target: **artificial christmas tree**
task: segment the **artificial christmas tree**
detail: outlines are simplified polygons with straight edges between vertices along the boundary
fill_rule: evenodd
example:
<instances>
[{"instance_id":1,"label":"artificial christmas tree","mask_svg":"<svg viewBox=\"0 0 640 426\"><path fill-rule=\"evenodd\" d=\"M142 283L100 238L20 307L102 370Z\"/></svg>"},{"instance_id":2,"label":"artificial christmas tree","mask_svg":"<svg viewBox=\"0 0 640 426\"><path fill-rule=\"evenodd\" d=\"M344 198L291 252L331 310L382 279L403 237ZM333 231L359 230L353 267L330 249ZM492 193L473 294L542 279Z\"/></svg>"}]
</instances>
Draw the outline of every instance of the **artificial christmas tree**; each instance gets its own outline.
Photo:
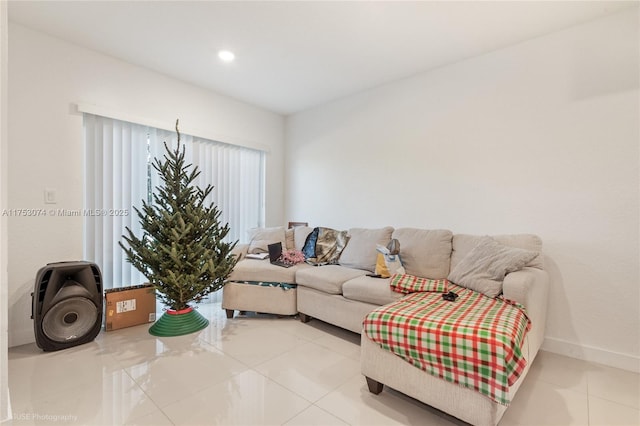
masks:
<instances>
[{"instance_id":1,"label":"artificial christmas tree","mask_svg":"<svg viewBox=\"0 0 640 426\"><path fill-rule=\"evenodd\" d=\"M190 302L198 303L210 293L222 288L236 263L236 259L231 253L237 242L230 243L223 241L229 231L229 224L221 225L220 220L221 211L212 203L207 205L205 200L214 188L210 185L203 189L193 184L200 172L185 161L185 147L180 142L180 134L176 120L177 146L173 152L165 143L164 161L154 158L153 168L159 173L162 183L156 188L152 205L143 200L141 209L134 208L139 218L143 233L140 239L126 226L127 235L122 235L129 247L120 242L120 246L125 250L129 262L146 276L149 281L155 288L157 297L170 308L150 329L151 334L164 336L188 334L206 327L209 322L189 306Z\"/></svg>"}]
</instances>

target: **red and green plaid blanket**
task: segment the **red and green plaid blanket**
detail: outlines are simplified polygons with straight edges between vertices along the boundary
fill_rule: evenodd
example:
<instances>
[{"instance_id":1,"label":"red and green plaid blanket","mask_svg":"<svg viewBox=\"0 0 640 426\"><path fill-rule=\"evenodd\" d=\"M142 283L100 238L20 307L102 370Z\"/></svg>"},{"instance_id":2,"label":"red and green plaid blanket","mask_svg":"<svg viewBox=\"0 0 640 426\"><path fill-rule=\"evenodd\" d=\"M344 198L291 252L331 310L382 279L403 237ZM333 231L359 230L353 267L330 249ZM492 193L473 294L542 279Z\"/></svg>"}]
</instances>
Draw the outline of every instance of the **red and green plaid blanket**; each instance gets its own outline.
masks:
<instances>
[{"instance_id":1,"label":"red and green plaid blanket","mask_svg":"<svg viewBox=\"0 0 640 426\"><path fill-rule=\"evenodd\" d=\"M501 404L509 405L509 388L520 376L527 363L521 352L522 344L531 325L522 308L503 299L493 299L474 291L449 283L449 290L458 293L459 297L454 303L443 300L441 293L414 293L389 305L382 306L367 315L364 321L364 331L369 338L419 368L442 379L476 390Z\"/></svg>"},{"instance_id":2,"label":"red and green plaid blanket","mask_svg":"<svg viewBox=\"0 0 640 426\"><path fill-rule=\"evenodd\" d=\"M436 279L438 280L423 278L407 274L401 274L395 273L390 280L390 287L392 291L406 294L418 292L441 292L439 293L447 292L449 281L446 279Z\"/></svg>"}]
</instances>

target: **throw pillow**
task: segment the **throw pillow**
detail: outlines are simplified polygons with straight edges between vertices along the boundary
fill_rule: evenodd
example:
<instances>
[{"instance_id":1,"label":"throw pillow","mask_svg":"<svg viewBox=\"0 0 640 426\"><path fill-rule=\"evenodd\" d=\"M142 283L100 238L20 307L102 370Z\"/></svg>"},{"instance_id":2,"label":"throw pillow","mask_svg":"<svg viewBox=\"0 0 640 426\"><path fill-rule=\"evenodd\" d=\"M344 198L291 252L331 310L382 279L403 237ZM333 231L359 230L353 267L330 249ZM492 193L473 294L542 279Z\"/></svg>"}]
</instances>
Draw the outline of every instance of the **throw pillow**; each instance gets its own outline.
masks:
<instances>
[{"instance_id":1,"label":"throw pillow","mask_svg":"<svg viewBox=\"0 0 640 426\"><path fill-rule=\"evenodd\" d=\"M284 227L272 227L270 228L254 228L249 231L250 245L249 243L248 253L268 253L268 245L274 243L281 242L283 248L287 247L286 242L285 231Z\"/></svg>"},{"instance_id":2,"label":"throw pillow","mask_svg":"<svg viewBox=\"0 0 640 426\"><path fill-rule=\"evenodd\" d=\"M388 267L386 266L384 254L378 252L377 256L375 270L374 274L379 275L383 278L387 278L391 276L389 272Z\"/></svg>"},{"instance_id":3,"label":"throw pillow","mask_svg":"<svg viewBox=\"0 0 640 426\"><path fill-rule=\"evenodd\" d=\"M314 264L318 265L325 264L336 264L349 239L347 231L340 231L330 228L320 227L317 238L315 248L315 259L312 259Z\"/></svg>"},{"instance_id":4,"label":"throw pillow","mask_svg":"<svg viewBox=\"0 0 640 426\"><path fill-rule=\"evenodd\" d=\"M391 289L395 292L406 294L417 292L440 292L444 293L448 291L448 280L444 279L427 279L405 274L395 274L391 277L390 284Z\"/></svg>"},{"instance_id":5,"label":"throw pillow","mask_svg":"<svg viewBox=\"0 0 640 426\"><path fill-rule=\"evenodd\" d=\"M506 274L522 269L525 265L536 257L539 253L521 249L504 246L490 237L486 236L481 238L479 242L455 267L448 276L449 280L459 285L482 293L490 297L497 297L502 291L502 284Z\"/></svg>"},{"instance_id":6,"label":"throw pillow","mask_svg":"<svg viewBox=\"0 0 640 426\"><path fill-rule=\"evenodd\" d=\"M504 246L518 248L540 253L542 252L542 241L538 236L530 234L513 234L509 235L490 235L493 239ZM455 269L457 265L480 241L484 236L479 235L461 234L454 234L452 245L453 250L451 256L451 270ZM543 256L539 255L531 261L527 263L526 267L533 267L539 269L544 269L543 260Z\"/></svg>"},{"instance_id":7,"label":"throw pillow","mask_svg":"<svg viewBox=\"0 0 640 426\"><path fill-rule=\"evenodd\" d=\"M402 265L401 259L399 253L399 243L394 239L385 247L378 245L376 249L378 253L375 269L375 274L379 275L383 278L388 278L397 273L404 273L405 271ZM393 254L391 250L397 248Z\"/></svg>"},{"instance_id":8,"label":"throw pillow","mask_svg":"<svg viewBox=\"0 0 640 426\"><path fill-rule=\"evenodd\" d=\"M302 251L306 259L312 258L316 258L316 252L315 248L317 239L318 238L319 228L315 227L312 232L307 235L304 245L301 251Z\"/></svg>"}]
</instances>

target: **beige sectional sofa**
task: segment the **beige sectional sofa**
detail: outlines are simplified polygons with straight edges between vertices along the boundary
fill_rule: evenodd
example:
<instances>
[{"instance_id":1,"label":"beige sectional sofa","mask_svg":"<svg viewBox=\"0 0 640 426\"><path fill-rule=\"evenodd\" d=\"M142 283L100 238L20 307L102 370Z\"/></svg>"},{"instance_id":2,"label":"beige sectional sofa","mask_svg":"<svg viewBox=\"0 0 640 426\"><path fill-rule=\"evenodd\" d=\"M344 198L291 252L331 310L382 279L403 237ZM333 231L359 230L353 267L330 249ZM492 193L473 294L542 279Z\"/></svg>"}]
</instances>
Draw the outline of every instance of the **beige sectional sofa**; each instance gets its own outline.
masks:
<instances>
[{"instance_id":1,"label":"beige sectional sofa","mask_svg":"<svg viewBox=\"0 0 640 426\"><path fill-rule=\"evenodd\" d=\"M386 227L378 229L353 228L349 230L349 240L341 255L337 264L314 267L306 264L300 264L287 269L271 265L268 260L243 259L243 254L265 243L256 241L238 248L240 260L224 289L223 304L224 309L253 310L267 312L256 307L275 306L287 290L290 299L295 297L295 308L291 299L283 311L274 313L293 314L296 310L303 322L315 318L361 334L362 370L373 393L379 392L384 384L472 424L497 424L507 408L474 391L429 375L373 342L362 333L363 317L378 307L395 301L405 295L390 290L389 280L366 276L375 270L376 244L385 245L394 237L400 242L400 255L407 274L431 278L446 278L471 252L483 237L463 234L454 234L450 231ZM505 246L541 253L518 271L509 273L497 284L506 298L524 305L532 326L524 342L523 352L528 365L520 378L509 390L513 396L522 382L542 343L546 319L548 287L548 277L543 267L542 242L536 235L494 235L492 239ZM291 230L272 228L273 234L269 239L282 234L283 247L301 249L312 228L302 227ZM275 284L262 294L243 298L256 300L243 300L236 291L241 282L286 283L298 285L295 289L284 290Z\"/></svg>"}]
</instances>

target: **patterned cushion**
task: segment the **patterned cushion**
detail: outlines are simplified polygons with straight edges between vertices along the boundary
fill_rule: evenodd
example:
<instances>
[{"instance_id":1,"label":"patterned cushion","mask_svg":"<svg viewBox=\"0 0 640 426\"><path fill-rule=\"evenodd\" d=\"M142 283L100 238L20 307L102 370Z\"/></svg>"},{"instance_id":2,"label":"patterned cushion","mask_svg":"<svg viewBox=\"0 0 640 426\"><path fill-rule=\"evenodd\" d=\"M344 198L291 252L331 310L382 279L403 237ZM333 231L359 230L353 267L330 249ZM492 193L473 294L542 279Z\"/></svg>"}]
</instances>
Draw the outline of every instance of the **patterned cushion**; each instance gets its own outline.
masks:
<instances>
[{"instance_id":1,"label":"patterned cushion","mask_svg":"<svg viewBox=\"0 0 640 426\"><path fill-rule=\"evenodd\" d=\"M307 259L311 258L315 258L316 254L315 245L316 247L316 242L318 237L319 229L320 228L316 227L307 236L304 244L302 250L301 250Z\"/></svg>"},{"instance_id":2,"label":"patterned cushion","mask_svg":"<svg viewBox=\"0 0 640 426\"><path fill-rule=\"evenodd\" d=\"M330 228L320 227L315 247L315 257L308 260L314 264L319 265L326 264L336 264L348 241L348 235L347 231L341 231Z\"/></svg>"},{"instance_id":3,"label":"patterned cushion","mask_svg":"<svg viewBox=\"0 0 640 426\"><path fill-rule=\"evenodd\" d=\"M392 255L390 254L384 254L379 252L377 255L377 259L375 267L375 274L379 275L383 278L390 278L393 274L404 273L405 271L402 265L401 259L399 254Z\"/></svg>"}]
</instances>

